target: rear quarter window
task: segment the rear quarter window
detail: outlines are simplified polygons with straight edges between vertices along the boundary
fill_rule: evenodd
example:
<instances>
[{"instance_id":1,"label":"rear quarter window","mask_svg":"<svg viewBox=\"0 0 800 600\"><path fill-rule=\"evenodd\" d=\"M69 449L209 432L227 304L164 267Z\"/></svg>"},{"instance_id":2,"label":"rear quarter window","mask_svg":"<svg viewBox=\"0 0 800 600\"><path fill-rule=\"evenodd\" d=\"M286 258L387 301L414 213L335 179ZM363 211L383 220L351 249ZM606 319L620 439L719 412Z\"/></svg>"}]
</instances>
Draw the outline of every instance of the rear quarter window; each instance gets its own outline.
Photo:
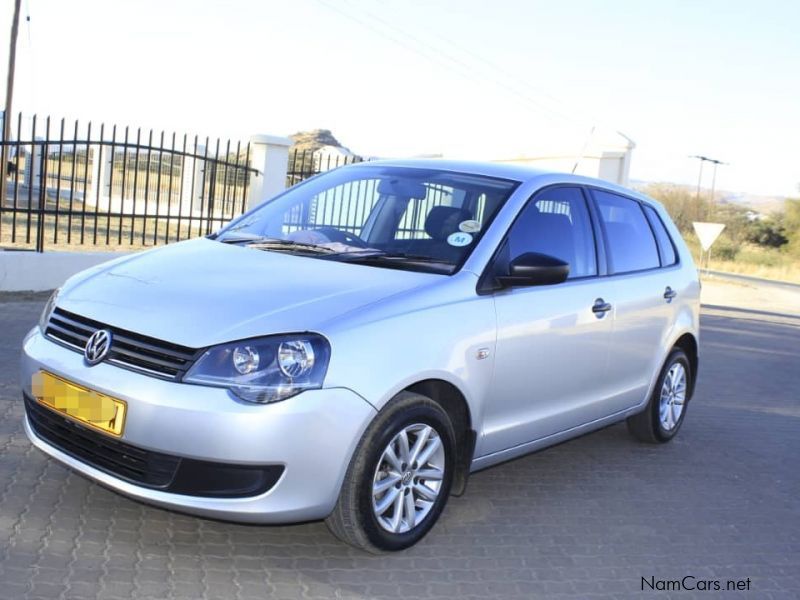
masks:
<instances>
[{"instance_id":1,"label":"rear quarter window","mask_svg":"<svg viewBox=\"0 0 800 600\"><path fill-rule=\"evenodd\" d=\"M656 238L662 266L670 266L676 264L677 258L674 244L656 210L645 204L644 209Z\"/></svg>"}]
</instances>

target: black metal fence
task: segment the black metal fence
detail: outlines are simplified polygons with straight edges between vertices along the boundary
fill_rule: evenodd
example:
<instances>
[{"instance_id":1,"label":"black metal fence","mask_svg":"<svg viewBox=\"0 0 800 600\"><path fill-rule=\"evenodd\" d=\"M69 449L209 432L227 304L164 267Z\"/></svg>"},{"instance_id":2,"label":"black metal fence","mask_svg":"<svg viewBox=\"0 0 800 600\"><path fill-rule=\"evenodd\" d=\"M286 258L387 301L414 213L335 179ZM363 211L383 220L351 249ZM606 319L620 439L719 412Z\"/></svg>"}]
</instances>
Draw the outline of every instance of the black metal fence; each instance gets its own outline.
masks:
<instances>
[{"instance_id":1,"label":"black metal fence","mask_svg":"<svg viewBox=\"0 0 800 600\"><path fill-rule=\"evenodd\" d=\"M344 165L361 162L365 159L358 156L333 154L318 150L314 151L294 149L290 151L289 156L286 181L286 187L290 187L322 172L328 171Z\"/></svg>"},{"instance_id":2,"label":"black metal fence","mask_svg":"<svg viewBox=\"0 0 800 600\"><path fill-rule=\"evenodd\" d=\"M47 247L102 246L138 248L167 243L206 234L245 211L251 175L261 175L250 166L250 144L205 137L149 132L127 127L72 123L19 115L9 139L0 139L0 153L7 166L4 197L0 202L0 247L43 250Z\"/></svg>"},{"instance_id":3,"label":"black metal fence","mask_svg":"<svg viewBox=\"0 0 800 600\"><path fill-rule=\"evenodd\" d=\"M378 199L378 181L367 179L341 185L316 195L307 207L298 205L285 215L284 230L287 234L294 231L324 227L334 227L342 231L360 235L365 221ZM453 206L453 188L435 184L426 184L427 192L425 197L410 201L407 209L401 218L396 235L398 239L424 239L429 237L425 230L425 222L431 209L436 206ZM350 164L364 162L363 158L350 155L338 155L294 149L289 154L286 185L289 187L320 173ZM485 195L481 194L476 203L476 218L482 219L486 200Z\"/></svg>"}]
</instances>

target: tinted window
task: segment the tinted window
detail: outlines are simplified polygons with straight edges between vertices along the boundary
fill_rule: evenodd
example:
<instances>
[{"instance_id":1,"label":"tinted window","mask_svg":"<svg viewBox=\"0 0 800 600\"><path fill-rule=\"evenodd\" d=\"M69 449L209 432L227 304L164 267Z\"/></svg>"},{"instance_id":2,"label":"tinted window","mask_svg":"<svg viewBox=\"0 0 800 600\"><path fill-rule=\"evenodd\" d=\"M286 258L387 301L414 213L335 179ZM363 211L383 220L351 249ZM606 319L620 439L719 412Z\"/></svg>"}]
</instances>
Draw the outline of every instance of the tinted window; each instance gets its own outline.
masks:
<instances>
[{"instance_id":1,"label":"tinted window","mask_svg":"<svg viewBox=\"0 0 800 600\"><path fill-rule=\"evenodd\" d=\"M597 269L594 236L587 207L583 194L579 188L565 188L561 187L542 191L527 205L513 225L509 234L509 256L511 260L527 252L535 252L556 257L570 264L569 278L592 276L597 274Z\"/></svg>"},{"instance_id":2,"label":"tinted window","mask_svg":"<svg viewBox=\"0 0 800 600\"><path fill-rule=\"evenodd\" d=\"M660 266L658 251L654 237L640 204L633 200L611 193L595 190L593 193L597 201L600 217L604 223L608 241L608 251L613 272L621 273L656 268Z\"/></svg>"},{"instance_id":3,"label":"tinted window","mask_svg":"<svg viewBox=\"0 0 800 600\"><path fill-rule=\"evenodd\" d=\"M652 207L645 205L644 208L656 237L661 258L661 262L662 266L669 266L677 263L675 250L671 239L663 223L657 213Z\"/></svg>"}]
</instances>

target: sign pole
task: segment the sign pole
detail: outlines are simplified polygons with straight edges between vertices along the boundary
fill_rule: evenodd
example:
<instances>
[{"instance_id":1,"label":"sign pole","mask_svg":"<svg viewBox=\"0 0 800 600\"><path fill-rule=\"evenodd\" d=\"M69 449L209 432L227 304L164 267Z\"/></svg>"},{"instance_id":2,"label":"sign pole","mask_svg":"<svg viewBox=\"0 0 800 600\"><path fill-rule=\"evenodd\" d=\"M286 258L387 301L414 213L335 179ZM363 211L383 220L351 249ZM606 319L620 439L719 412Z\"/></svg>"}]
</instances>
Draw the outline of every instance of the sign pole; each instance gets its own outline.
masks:
<instances>
[{"instance_id":1,"label":"sign pole","mask_svg":"<svg viewBox=\"0 0 800 600\"><path fill-rule=\"evenodd\" d=\"M710 260L710 252L713 244L725 228L725 224L717 223L697 222L693 222L693 227L701 245L701 249L700 266L702 271L705 262L705 274L708 275Z\"/></svg>"}]
</instances>

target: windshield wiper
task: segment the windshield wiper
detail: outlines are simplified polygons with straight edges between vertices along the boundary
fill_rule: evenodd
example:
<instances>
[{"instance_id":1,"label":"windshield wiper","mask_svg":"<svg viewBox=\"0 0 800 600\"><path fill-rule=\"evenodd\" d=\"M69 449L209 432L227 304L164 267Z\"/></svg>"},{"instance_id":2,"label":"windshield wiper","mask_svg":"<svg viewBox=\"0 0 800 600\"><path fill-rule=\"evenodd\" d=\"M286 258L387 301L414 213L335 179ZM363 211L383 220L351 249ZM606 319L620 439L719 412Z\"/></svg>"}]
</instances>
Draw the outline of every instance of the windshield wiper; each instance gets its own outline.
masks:
<instances>
[{"instance_id":1,"label":"windshield wiper","mask_svg":"<svg viewBox=\"0 0 800 600\"><path fill-rule=\"evenodd\" d=\"M271 241L279 242L288 241L275 238L253 234L241 234L237 235L224 235L216 238L219 242L228 244L245 243L255 243Z\"/></svg>"},{"instance_id":2,"label":"windshield wiper","mask_svg":"<svg viewBox=\"0 0 800 600\"><path fill-rule=\"evenodd\" d=\"M399 252L387 252L379 250L373 250L369 251L357 251L333 254L329 257L332 259L340 259L344 262L379 261L385 260L390 261L399 261L422 262L452 265L451 261L448 261L429 256L412 254Z\"/></svg>"},{"instance_id":3,"label":"windshield wiper","mask_svg":"<svg viewBox=\"0 0 800 600\"><path fill-rule=\"evenodd\" d=\"M299 250L308 251L326 254L330 254L336 252L328 248L315 244L262 236L232 236L217 240L222 243L231 244L244 244L259 249Z\"/></svg>"}]
</instances>

